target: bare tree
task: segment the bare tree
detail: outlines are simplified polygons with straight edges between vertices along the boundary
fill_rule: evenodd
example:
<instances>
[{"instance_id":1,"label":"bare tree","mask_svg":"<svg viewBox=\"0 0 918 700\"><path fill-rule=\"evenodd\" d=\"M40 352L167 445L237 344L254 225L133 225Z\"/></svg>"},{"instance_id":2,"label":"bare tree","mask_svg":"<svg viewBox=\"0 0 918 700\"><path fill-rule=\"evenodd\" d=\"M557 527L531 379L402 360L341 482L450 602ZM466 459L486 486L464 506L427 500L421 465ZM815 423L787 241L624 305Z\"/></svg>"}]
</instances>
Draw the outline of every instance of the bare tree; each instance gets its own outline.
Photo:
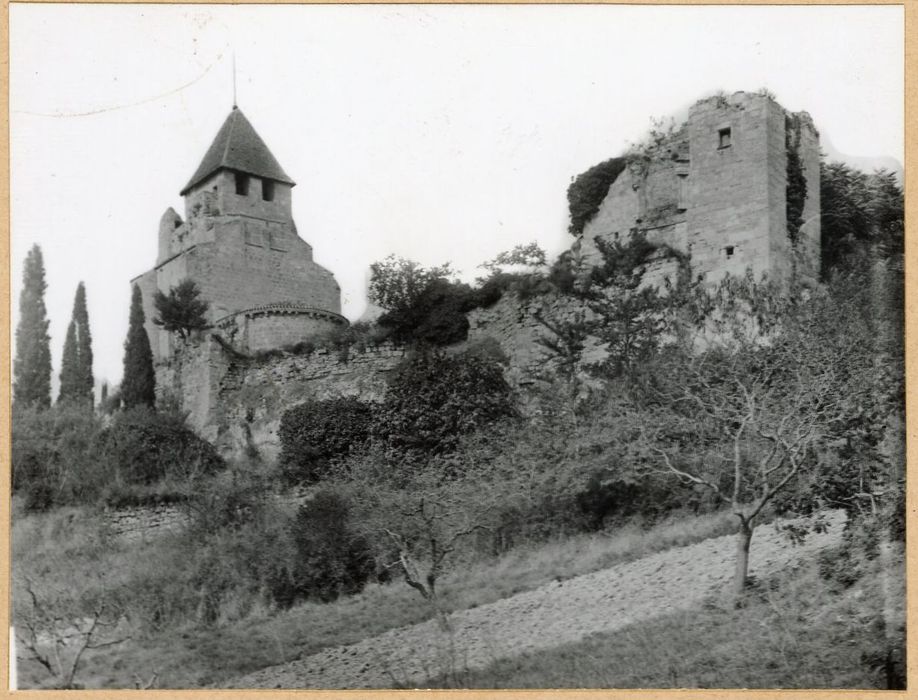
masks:
<instances>
[{"instance_id":1,"label":"bare tree","mask_svg":"<svg viewBox=\"0 0 918 700\"><path fill-rule=\"evenodd\" d=\"M393 547L397 558L389 566L397 566L402 572L405 582L421 594L444 629L450 629L447 614L441 607L438 595L437 582L462 540L480 531L494 529L486 523L474 521L467 509L434 494L423 494L416 497L407 509L400 509L399 523L383 529Z\"/></svg>"},{"instance_id":2,"label":"bare tree","mask_svg":"<svg viewBox=\"0 0 918 700\"><path fill-rule=\"evenodd\" d=\"M346 489L348 499L354 509L353 525L374 546L377 558L385 568L401 575L408 586L416 590L444 629L449 630L448 615L442 605L440 581L471 548L475 536L496 530L502 504L513 496L493 486L501 477L485 458L475 463L458 460L451 454L425 458L409 464L383 463L379 454L371 452L364 457L349 459L346 470L339 473L338 484Z\"/></svg>"},{"instance_id":3,"label":"bare tree","mask_svg":"<svg viewBox=\"0 0 918 700\"><path fill-rule=\"evenodd\" d=\"M754 529L765 507L806 472L810 482L818 481L822 452L843 430L853 405L870 389L870 358L861 346L864 338L841 331L838 320L825 315L833 307L816 299L797 305L784 303L777 286L748 282L735 287L725 286L713 294L731 293L730 304L716 303L707 336L692 335L691 347L672 347L661 354L646 377L638 434L650 469L711 490L718 500L729 506L739 522L734 590L740 596L747 583L749 549Z\"/></svg>"},{"instance_id":4,"label":"bare tree","mask_svg":"<svg viewBox=\"0 0 918 700\"><path fill-rule=\"evenodd\" d=\"M75 680L86 651L118 645L126 641L131 637L121 637L114 634L122 618L121 612L102 595L85 615L64 615L52 609L36 590L31 580L26 579L23 586L27 598L25 611L16 618L16 636L27 656L36 662L48 672L59 688L70 689L82 687Z\"/></svg>"}]
</instances>

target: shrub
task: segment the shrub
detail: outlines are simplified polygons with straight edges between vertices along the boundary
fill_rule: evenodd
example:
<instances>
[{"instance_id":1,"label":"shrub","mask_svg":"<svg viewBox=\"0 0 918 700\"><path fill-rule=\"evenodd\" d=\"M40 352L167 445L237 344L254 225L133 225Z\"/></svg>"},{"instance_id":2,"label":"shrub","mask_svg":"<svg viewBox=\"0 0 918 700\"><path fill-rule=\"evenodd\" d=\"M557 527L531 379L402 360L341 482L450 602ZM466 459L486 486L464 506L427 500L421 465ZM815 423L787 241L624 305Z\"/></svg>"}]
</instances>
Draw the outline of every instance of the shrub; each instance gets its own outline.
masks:
<instances>
[{"instance_id":1,"label":"shrub","mask_svg":"<svg viewBox=\"0 0 918 700\"><path fill-rule=\"evenodd\" d=\"M170 609L184 609L186 615L206 624L243 617L258 604L273 602L272 578L279 565L292 560L292 544L289 535L290 517L270 494L268 478L262 473L239 466L216 475L207 481L206 488L199 489L180 505L188 524L177 537L173 551L180 562L175 573L179 585L169 584Z\"/></svg>"},{"instance_id":2,"label":"shrub","mask_svg":"<svg viewBox=\"0 0 918 700\"><path fill-rule=\"evenodd\" d=\"M278 571L273 580L273 594L280 605L290 605L298 598L315 599L327 602L340 596L359 592L375 572L376 567L370 546L364 538L354 533L349 521L350 507L345 497L333 491L321 490L306 504L301 506L290 529L295 551L295 560L290 568Z\"/></svg>"},{"instance_id":3,"label":"shrub","mask_svg":"<svg viewBox=\"0 0 918 700\"><path fill-rule=\"evenodd\" d=\"M419 450L432 455L451 450L461 437L497 420L516 414L511 391L497 362L467 352L451 355L436 351L421 351L408 358L395 370L384 401L375 415L371 432L390 446L402 450Z\"/></svg>"},{"instance_id":4,"label":"shrub","mask_svg":"<svg viewBox=\"0 0 918 700\"><path fill-rule=\"evenodd\" d=\"M145 407L136 407L117 416L110 427L100 432L93 444L93 454L126 484L151 484L168 478L193 479L206 474L211 474L226 466L211 444L200 438L186 426L181 418L172 414L156 413Z\"/></svg>"},{"instance_id":5,"label":"shrub","mask_svg":"<svg viewBox=\"0 0 918 700\"><path fill-rule=\"evenodd\" d=\"M373 415L373 406L353 397L307 401L285 412L281 419L279 431L281 446L279 465L285 480L290 483L315 482L324 475L330 459L347 453L367 440Z\"/></svg>"},{"instance_id":6,"label":"shrub","mask_svg":"<svg viewBox=\"0 0 918 700\"><path fill-rule=\"evenodd\" d=\"M12 474L14 491L23 496L23 505L28 510L45 510L57 505L89 502L97 496L107 475L93 459L90 448L94 436L101 425L93 413L82 407L59 405L45 411L18 408L13 412L12 429Z\"/></svg>"}]
</instances>

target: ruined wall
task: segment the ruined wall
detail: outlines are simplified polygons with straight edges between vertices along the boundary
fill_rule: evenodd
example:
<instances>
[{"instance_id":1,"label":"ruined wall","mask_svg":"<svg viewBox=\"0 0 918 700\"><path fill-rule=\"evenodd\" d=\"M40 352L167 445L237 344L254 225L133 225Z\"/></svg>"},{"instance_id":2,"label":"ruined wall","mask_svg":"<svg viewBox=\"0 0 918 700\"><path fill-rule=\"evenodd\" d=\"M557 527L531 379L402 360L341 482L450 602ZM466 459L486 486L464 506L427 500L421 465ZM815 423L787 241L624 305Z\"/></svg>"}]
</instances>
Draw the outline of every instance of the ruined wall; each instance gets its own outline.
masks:
<instances>
[{"instance_id":1,"label":"ruined wall","mask_svg":"<svg viewBox=\"0 0 918 700\"><path fill-rule=\"evenodd\" d=\"M379 401L384 396L388 374L404 357L403 349L388 345L367 348L362 352L355 349L343 354L320 349L308 355L289 355L246 358L227 350L208 333L178 348L174 362L157 364L157 391L163 396L171 390L189 413L189 422L199 435L213 443L221 454L230 458L255 457L271 463L280 451L277 432L282 414L288 409L309 399L324 399L341 396L355 396L366 401Z\"/></svg>"},{"instance_id":2,"label":"ruined wall","mask_svg":"<svg viewBox=\"0 0 918 700\"><path fill-rule=\"evenodd\" d=\"M551 338L553 334L545 325L537 320L539 316L552 322L589 318L590 312L579 300L571 297L548 294L522 300L514 293L505 293L497 303L486 309L475 309L467 314L469 324L468 343L472 344L491 339L497 343L510 362L503 374L512 387L519 388L532 384L538 376L546 371L553 371L553 354L538 342L539 337ZM587 363L601 361L607 353L588 343L583 354L583 361ZM648 274L664 274L669 268L667 263L653 263L648 267L653 270Z\"/></svg>"},{"instance_id":3,"label":"ruined wall","mask_svg":"<svg viewBox=\"0 0 918 700\"><path fill-rule=\"evenodd\" d=\"M601 260L595 242L597 238L613 243L626 243L637 230L643 231L652 242L669 245L685 252L686 245L685 222L686 195L684 178L687 173L687 151L686 132L684 128L673 133L665 140L644 152L627 166L611 186L597 213L584 227L582 252L586 260L596 262Z\"/></svg>"},{"instance_id":4,"label":"ruined wall","mask_svg":"<svg viewBox=\"0 0 918 700\"><path fill-rule=\"evenodd\" d=\"M808 114L791 115L767 95L739 92L729 96L718 96L699 101L690 110L686 123L680 129L631 155L631 163L611 186L595 217L584 228L581 247L587 260L597 260L596 238L625 242L635 231L643 232L652 243L665 244L690 255L693 272L715 282L727 274L742 275L750 267L757 276L766 273L777 279L788 279L795 270L805 277L816 277L819 267L819 136ZM801 126L799 151L807 183L807 196L803 212L804 224L795 251L787 232L787 118Z\"/></svg>"},{"instance_id":5,"label":"ruined wall","mask_svg":"<svg viewBox=\"0 0 918 700\"><path fill-rule=\"evenodd\" d=\"M785 160L784 147L783 111L775 102L763 97L741 94L728 99L716 97L699 102L691 108L688 122L690 150L688 228L692 270L715 282L726 274L742 275L748 267L758 276L771 268L771 223L779 213L783 216L783 197L777 202L778 177L782 177ZM729 129L729 145L721 144L721 132Z\"/></svg>"},{"instance_id":6,"label":"ruined wall","mask_svg":"<svg viewBox=\"0 0 918 700\"><path fill-rule=\"evenodd\" d=\"M626 168L612 184L597 213L584 227L582 238L583 243L581 250L585 260L594 263L602 259L594 242L599 239L612 243L619 242L626 242L641 215L641 201L638 193L640 174L632 169Z\"/></svg>"},{"instance_id":7,"label":"ruined wall","mask_svg":"<svg viewBox=\"0 0 918 700\"><path fill-rule=\"evenodd\" d=\"M218 436L220 426L215 419L217 412L214 404L218 401L219 382L229 369L229 359L224 350L205 333L198 332L185 342L175 340L175 347L170 360L157 360L154 365L156 376L156 391L158 400L177 401L188 414L189 424L205 439L214 442Z\"/></svg>"}]
</instances>

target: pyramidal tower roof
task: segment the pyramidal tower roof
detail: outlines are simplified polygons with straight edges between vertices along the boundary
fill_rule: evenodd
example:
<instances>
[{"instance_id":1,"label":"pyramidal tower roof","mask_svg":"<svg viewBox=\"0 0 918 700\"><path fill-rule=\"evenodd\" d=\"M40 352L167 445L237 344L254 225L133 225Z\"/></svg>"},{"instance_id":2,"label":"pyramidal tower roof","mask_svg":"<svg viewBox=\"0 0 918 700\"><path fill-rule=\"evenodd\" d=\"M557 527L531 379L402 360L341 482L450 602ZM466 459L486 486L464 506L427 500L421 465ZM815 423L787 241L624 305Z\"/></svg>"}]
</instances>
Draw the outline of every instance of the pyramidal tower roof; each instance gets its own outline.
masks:
<instances>
[{"instance_id":1,"label":"pyramidal tower roof","mask_svg":"<svg viewBox=\"0 0 918 700\"><path fill-rule=\"evenodd\" d=\"M283 170L264 142L238 107L234 106L194 174L180 193L183 196L190 190L217 171L224 168L242 172L292 185L296 184Z\"/></svg>"}]
</instances>

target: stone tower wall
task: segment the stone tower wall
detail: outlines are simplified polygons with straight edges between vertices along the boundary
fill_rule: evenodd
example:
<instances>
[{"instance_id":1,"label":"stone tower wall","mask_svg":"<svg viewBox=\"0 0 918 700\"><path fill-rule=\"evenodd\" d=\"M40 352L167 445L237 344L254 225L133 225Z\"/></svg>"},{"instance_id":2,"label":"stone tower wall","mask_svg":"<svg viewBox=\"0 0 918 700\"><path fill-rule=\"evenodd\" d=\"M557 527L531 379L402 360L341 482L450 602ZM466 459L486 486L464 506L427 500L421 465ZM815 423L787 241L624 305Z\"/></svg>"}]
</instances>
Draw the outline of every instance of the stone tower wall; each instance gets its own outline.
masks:
<instances>
[{"instance_id":1,"label":"stone tower wall","mask_svg":"<svg viewBox=\"0 0 918 700\"><path fill-rule=\"evenodd\" d=\"M783 218L784 198L778 201L777 178L784 179L784 143L783 110L769 99L743 95L740 99L713 98L696 104L690 111L688 122L690 151L688 227L689 245L693 271L715 282L726 274L742 275L748 267L758 276L771 268L771 222ZM720 132L730 128L730 145L720 145Z\"/></svg>"},{"instance_id":2,"label":"stone tower wall","mask_svg":"<svg viewBox=\"0 0 918 700\"><path fill-rule=\"evenodd\" d=\"M657 143L632 155L630 163L611 186L596 215L583 229L582 250L588 261L599 259L595 239L625 242L638 230L652 242L665 244L690 255L693 272L715 282L726 274L742 275L747 270L787 280L794 270L806 277L816 277L819 269L819 136L808 114L791 115L801 124L799 152L807 182L807 197L803 214L804 222L795 252L787 232L787 112L769 96L742 92L703 100L693 105L684 126Z\"/></svg>"},{"instance_id":3,"label":"stone tower wall","mask_svg":"<svg viewBox=\"0 0 918 700\"><path fill-rule=\"evenodd\" d=\"M264 305L291 302L340 314L340 288L330 272L313 262L311 247L300 239L291 225L237 217L215 217L209 219L210 228L200 227L195 243L157 265L154 269L135 279L143 294L147 328L156 359L168 358L173 346L173 338L151 323L155 313L153 297L157 290L166 291L185 278L193 279L210 305L211 323L232 313ZM272 339L269 326L259 330L259 348L277 347L289 342L296 324L280 322L275 324L280 332ZM177 231L196 230L185 223Z\"/></svg>"},{"instance_id":4,"label":"stone tower wall","mask_svg":"<svg viewBox=\"0 0 918 700\"><path fill-rule=\"evenodd\" d=\"M236 194L235 173L223 168L192 189L185 198L186 218L191 219L210 211L223 215L245 216L283 223L292 222L292 187L284 183L274 182L273 201L266 201L263 197L264 180L255 176L248 176L248 192L245 196Z\"/></svg>"}]
</instances>

